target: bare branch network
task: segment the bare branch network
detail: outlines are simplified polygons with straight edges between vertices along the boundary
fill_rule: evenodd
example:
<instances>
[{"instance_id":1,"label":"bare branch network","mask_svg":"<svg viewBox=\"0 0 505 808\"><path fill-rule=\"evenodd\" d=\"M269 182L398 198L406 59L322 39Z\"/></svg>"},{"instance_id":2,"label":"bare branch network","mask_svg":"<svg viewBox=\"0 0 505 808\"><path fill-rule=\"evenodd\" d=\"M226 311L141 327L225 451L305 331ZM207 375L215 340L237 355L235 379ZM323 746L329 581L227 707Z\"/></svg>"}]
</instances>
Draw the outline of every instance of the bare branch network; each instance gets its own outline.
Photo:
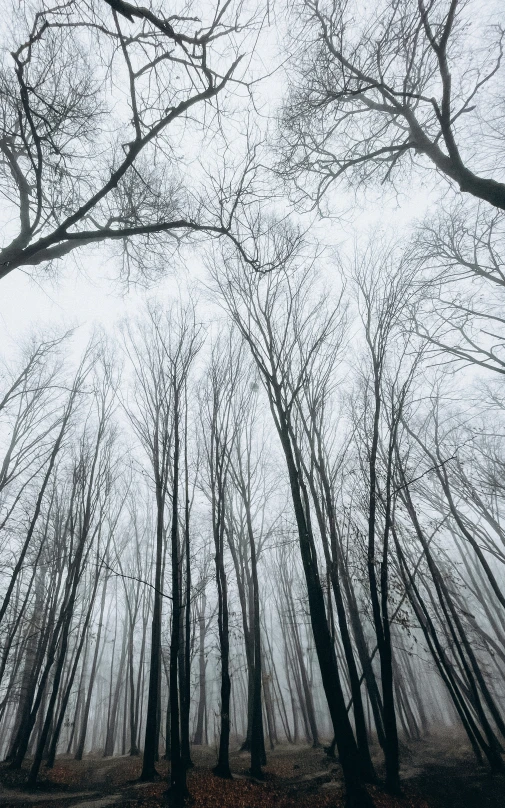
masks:
<instances>
[{"instance_id":1,"label":"bare branch network","mask_svg":"<svg viewBox=\"0 0 505 808\"><path fill-rule=\"evenodd\" d=\"M126 270L148 272L150 255L157 256L159 243L166 244L166 237L201 232L216 236L232 234L237 207L247 188L235 178L214 175L205 194L191 192L192 141L198 150L200 139L220 136L220 97L225 95L242 59L239 47L246 34L259 26L254 15L246 19L240 3L229 2L206 9L206 21L185 13L169 15L122 2L71 2L45 7L22 20L18 28L26 36L4 61L1 72L2 112L0 143L3 195L16 215L5 229L15 234L0 252L0 278L17 268L45 264L62 258L81 246L113 241L122 243Z\"/></svg>"}]
</instances>

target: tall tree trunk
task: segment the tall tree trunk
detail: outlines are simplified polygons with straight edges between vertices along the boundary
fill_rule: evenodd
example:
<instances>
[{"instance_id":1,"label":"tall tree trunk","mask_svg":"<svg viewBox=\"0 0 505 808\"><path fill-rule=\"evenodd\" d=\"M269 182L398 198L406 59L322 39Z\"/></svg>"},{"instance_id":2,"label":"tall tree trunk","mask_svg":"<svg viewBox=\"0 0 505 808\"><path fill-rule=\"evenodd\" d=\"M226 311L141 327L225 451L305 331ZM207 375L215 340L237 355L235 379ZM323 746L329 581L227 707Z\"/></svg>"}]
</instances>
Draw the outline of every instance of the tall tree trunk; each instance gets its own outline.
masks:
<instances>
[{"instance_id":1,"label":"tall tree trunk","mask_svg":"<svg viewBox=\"0 0 505 808\"><path fill-rule=\"evenodd\" d=\"M158 751L158 702L161 659L161 622L162 600L161 596L162 580L163 539L164 535L164 496L163 483L159 476L159 470L156 470L156 502L157 510L155 580L153 598L153 611L151 631L151 646L148 696L142 771L140 777L141 781L149 781L154 779L157 774L155 764Z\"/></svg>"},{"instance_id":2,"label":"tall tree trunk","mask_svg":"<svg viewBox=\"0 0 505 808\"><path fill-rule=\"evenodd\" d=\"M312 629L325 693L333 725L346 786L346 798L348 806L372 806L372 801L363 784L359 752L347 712L339 676L334 646L329 629L326 615L323 592L317 567L317 556L306 516L301 489L303 485L296 463L291 442L289 423L283 405L280 387L275 386L272 391L273 401L277 414L276 423L288 470L292 498L298 530L299 543L306 582Z\"/></svg>"},{"instance_id":3,"label":"tall tree trunk","mask_svg":"<svg viewBox=\"0 0 505 808\"><path fill-rule=\"evenodd\" d=\"M170 652L170 733L171 743L170 792L172 805L176 808L183 804L187 794L186 777L186 767L182 759L181 748L178 671L180 644L181 612L179 535L178 534L178 505L179 483L180 449L179 423L180 413L179 389L176 382L174 386L174 438L172 512L171 539L172 593L172 622Z\"/></svg>"},{"instance_id":4,"label":"tall tree trunk","mask_svg":"<svg viewBox=\"0 0 505 808\"><path fill-rule=\"evenodd\" d=\"M329 575L336 605L338 621L348 674L353 703L357 744L361 759L363 775L367 782L375 782L376 778L372 761L370 755L361 691L361 685L353 650L341 588L338 552L338 543L332 494L328 478L322 460L322 452L320 448L317 468L324 491L324 499L329 527L330 543L328 539L326 524L314 480L312 475L308 475L309 482L321 536ZM331 597L329 592L329 611L331 615Z\"/></svg>"},{"instance_id":5,"label":"tall tree trunk","mask_svg":"<svg viewBox=\"0 0 505 808\"><path fill-rule=\"evenodd\" d=\"M252 628L254 652L252 705L251 748L251 774L256 777L262 777L261 765L267 764L264 745L264 736L262 716L262 665L259 584L258 580L256 546L255 542L250 509L250 502L245 502L251 562L251 575L253 598L253 624Z\"/></svg>"},{"instance_id":6,"label":"tall tree trunk","mask_svg":"<svg viewBox=\"0 0 505 808\"><path fill-rule=\"evenodd\" d=\"M185 578L184 639L184 677L181 683L181 753L182 763L186 768L194 766L191 759L190 734L191 679L191 572L190 539L190 505L189 482L188 449L188 415L187 390L185 385L184 446L184 481L185 497L184 520Z\"/></svg>"},{"instance_id":7,"label":"tall tree trunk","mask_svg":"<svg viewBox=\"0 0 505 808\"><path fill-rule=\"evenodd\" d=\"M220 695L221 699L220 714L221 721L218 760L217 766L213 769L215 774L224 778L231 779L231 772L229 762L230 711L231 682L229 672L229 622L227 584L223 556L223 531L220 531L219 543L216 552L216 565L218 596L218 623L221 663L221 682Z\"/></svg>"},{"instance_id":8,"label":"tall tree trunk","mask_svg":"<svg viewBox=\"0 0 505 808\"><path fill-rule=\"evenodd\" d=\"M376 574L377 486L377 460L379 440L379 428L381 409L380 369L374 355L374 401L375 405L369 463L369 492L367 565L373 620L379 653L381 673L385 743L384 747L386 767L386 787L391 793L396 793L400 790L399 767L399 747L395 708L392 655L388 609L388 593L387 582L388 554L387 539L390 529L390 497L387 498L385 519L383 555L380 572L380 597ZM390 476L391 468L389 463L388 468L388 487L390 484ZM389 451L393 451L391 441Z\"/></svg>"}]
</instances>

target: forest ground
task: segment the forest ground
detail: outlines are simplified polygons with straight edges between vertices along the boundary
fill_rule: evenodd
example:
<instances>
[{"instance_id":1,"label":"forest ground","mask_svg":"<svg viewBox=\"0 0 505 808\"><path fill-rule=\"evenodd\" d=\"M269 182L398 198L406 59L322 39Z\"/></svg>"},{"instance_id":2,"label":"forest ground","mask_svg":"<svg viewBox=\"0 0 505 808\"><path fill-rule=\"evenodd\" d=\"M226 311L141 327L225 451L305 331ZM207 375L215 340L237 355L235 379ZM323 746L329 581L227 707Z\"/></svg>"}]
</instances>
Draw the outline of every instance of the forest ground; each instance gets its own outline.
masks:
<instances>
[{"instance_id":1,"label":"forest ground","mask_svg":"<svg viewBox=\"0 0 505 808\"><path fill-rule=\"evenodd\" d=\"M235 751L230 757L234 780L226 781L214 777L210 771L216 757L213 748L193 748L194 768L187 774L192 808L319 808L339 808L344 803L340 765L327 758L321 748L281 746L269 753L264 782L253 781L246 775L250 757ZM146 784L137 782L141 766L140 758L122 757L107 758L88 756L81 762L66 757L59 757L52 771L42 771L40 784L35 791L26 791L23 785L29 766L19 772L12 772L5 763L0 765L0 803L3 808L53 808L107 808L114 806L125 808L155 808L165 803L166 779ZM445 731L434 733L424 741L402 747L403 764L402 769L403 793L401 798L392 798L375 788L370 788L378 808L501 808L505 807L505 775L493 776L476 765L471 752L461 738ZM158 771L166 778L168 767L166 761L160 761Z\"/></svg>"}]
</instances>

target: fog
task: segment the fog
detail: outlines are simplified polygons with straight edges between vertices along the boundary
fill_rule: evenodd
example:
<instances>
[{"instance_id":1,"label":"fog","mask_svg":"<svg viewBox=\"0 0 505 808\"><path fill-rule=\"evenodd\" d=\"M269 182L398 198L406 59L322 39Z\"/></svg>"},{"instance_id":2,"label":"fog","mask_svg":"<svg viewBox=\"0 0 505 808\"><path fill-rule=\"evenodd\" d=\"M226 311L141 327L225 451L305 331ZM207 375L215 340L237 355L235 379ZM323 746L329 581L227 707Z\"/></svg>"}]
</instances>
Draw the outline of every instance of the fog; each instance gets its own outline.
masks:
<instances>
[{"instance_id":1,"label":"fog","mask_svg":"<svg viewBox=\"0 0 505 808\"><path fill-rule=\"evenodd\" d=\"M189 4L176 10L105 0L70 3L4 5L0 154L2 242L0 260L0 794L6 805L250 806L441 806L503 804L505 627L504 434L504 266L503 87L501 9L493 3L421 2L260 4Z\"/></svg>"}]
</instances>

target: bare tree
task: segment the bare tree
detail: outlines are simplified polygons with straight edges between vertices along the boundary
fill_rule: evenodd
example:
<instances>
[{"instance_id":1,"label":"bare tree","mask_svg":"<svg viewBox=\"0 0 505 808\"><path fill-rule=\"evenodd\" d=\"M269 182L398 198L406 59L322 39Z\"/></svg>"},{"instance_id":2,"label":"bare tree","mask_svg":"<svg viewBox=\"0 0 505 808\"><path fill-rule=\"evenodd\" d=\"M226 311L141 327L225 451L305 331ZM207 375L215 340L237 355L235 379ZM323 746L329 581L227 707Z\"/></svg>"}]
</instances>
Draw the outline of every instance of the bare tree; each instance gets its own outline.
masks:
<instances>
[{"instance_id":1,"label":"bare tree","mask_svg":"<svg viewBox=\"0 0 505 808\"><path fill-rule=\"evenodd\" d=\"M242 748L251 750L251 774L256 777L262 777L261 767L266 764L262 710L262 650L260 616L260 597L258 571L258 562L265 536L264 520L267 495L265 489L265 448L255 434L259 432L258 415L258 384L255 380L255 374L245 365L244 346L237 350L237 365L244 368L237 381L233 404L234 439L229 461L230 499L235 488L238 501L235 506L228 509L228 517L233 523L228 531L228 540L235 568L241 605L248 672L248 725L246 738Z\"/></svg>"},{"instance_id":2,"label":"bare tree","mask_svg":"<svg viewBox=\"0 0 505 808\"><path fill-rule=\"evenodd\" d=\"M499 78L501 74L503 32L498 15L481 17L481 7L476 3L465 3L460 0L402 0L398 2L382 1L356 15L354 6L345 0L304 0L298 18L293 21L294 57L290 75L291 88L283 114L282 143L282 172L297 180L300 194L308 193L317 204L328 188L345 175L359 183L382 182L396 177L407 162L426 162L464 191L502 210L505 206L505 183L496 168L497 143L496 120L490 109L499 97ZM479 131L479 152L468 147Z\"/></svg>"},{"instance_id":3,"label":"bare tree","mask_svg":"<svg viewBox=\"0 0 505 808\"><path fill-rule=\"evenodd\" d=\"M179 234L201 231L216 235L231 234L238 201L248 184L213 174L215 185L205 193L187 191L192 171L185 160L182 140L192 130L195 143L208 132L217 138L221 127L219 97L226 94L241 58L239 47L247 47L243 32L256 31L261 22L261 10L244 19L242 3L227 2L203 9L204 19L200 19L198 8L170 9L169 16L162 9L139 6L122 0L81 3L70 0L62 4L35 3L13 10L17 40L9 43L10 57L3 62L1 72L0 173L2 194L19 223L8 227L0 258L0 279L16 268L52 263L80 246L112 241L123 246L124 273L148 273L167 262L160 259Z\"/></svg>"},{"instance_id":4,"label":"bare tree","mask_svg":"<svg viewBox=\"0 0 505 808\"><path fill-rule=\"evenodd\" d=\"M172 582L171 594L172 610L172 622L170 652L170 669L171 787L175 801L181 801L186 794L185 769L181 757L179 701L179 662L181 615L179 528L179 478L181 463L181 433L183 429L184 393L191 364L199 347L199 331L193 307L165 312L151 306L148 310L148 325L139 324L137 332L129 331L127 350L134 372L133 400L128 409L128 414L148 456L152 472L156 499L156 553L148 703L142 779L152 779L155 774L155 761L158 753L162 610L163 585L162 574L165 538L167 527L167 498L171 498L170 534ZM181 681L181 689L186 683Z\"/></svg>"},{"instance_id":5,"label":"bare tree","mask_svg":"<svg viewBox=\"0 0 505 808\"><path fill-rule=\"evenodd\" d=\"M311 358L335 329L339 318L338 307L323 317L323 300L316 305L309 298L310 271L305 269L296 280L295 270L301 255L301 241L286 227L272 223L260 241L266 254L278 253L284 264L280 270L263 276L253 276L239 264L229 260L226 264L226 273L220 274L216 265L213 275L225 303L243 338L249 347L267 394L275 426L285 458L298 533L300 550L306 583L312 630L325 693L335 733L340 758L343 767L349 805L368 805L370 800L363 784L364 764L358 749L345 705L335 650L328 621L318 565L314 531L312 527L308 494L292 419L295 392L301 388Z\"/></svg>"},{"instance_id":6,"label":"bare tree","mask_svg":"<svg viewBox=\"0 0 505 808\"><path fill-rule=\"evenodd\" d=\"M233 345L232 338L229 334L228 339L219 341L213 347L206 384L201 393L200 399L201 417L204 425L203 438L205 461L205 470L202 482L206 496L210 502L215 553L215 566L218 597L218 626L221 669L220 684L220 725L218 761L214 771L217 776L230 779L229 747L231 720L230 638L228 582L225 561L226 516L229 505L228 485L230 456L235 431L232 402L239 371L237 360L239 355Z\"/></svg>"},{"instance_id":7,"label":"bare tree","mask_svg":"<svg viewBox=\"0 0 505 808\"><path fill-rule=\"evenodd\" d=\"M6 364L0 376L2 385L0 405L0 422L7 436L2 442L2 459L0 467L0 534L6 527L27 487L36 483L38 475L45 465L52 442L52 435L59 422L58 406L64 393L65 380L61 373L62 367L61 353L66 340L66 336L39 342L34 336L22 347L21 367L16 367L14 363Z\"/></svg>"},{"instance_id":8,"label":"bare tree","mask_svg":"<svg viewBox=\"0 0 505 808\"><path fill-rule=\"evenodd\" d=\"M381 251L375 242L357 261L354 272L358 301L369 357L370 378L365 380L364 400L365 446L366 483L368 490L367 525L367 566L373 621L377 639L381 669L386 766L386 784L392 792L399 790L399 750L394 691L393 658L389 606L389 547L394 508L394 454L395 438L405 398L416 367L418 358L403 371L402 366L411 348L408 337L402 337L402 319L405 312L417 297L417 290L412 281L412 267L410 273L387 244ZM383 457L383 480L380 474L381 446ZM383 544L379 552L379 535ZM379 522L379 506L382 511Z\"/></svg>"},{"instance_id":9,"label":"bare tree","mask_svg":"<svg viewBox=\"0 0 505 808\"><path fill-rule=\"evenodd\" d=\"M411 470L413 461L412 452L418 444L424 445L425 438L415 437L404 419L403 426L413 443L412 448L396 440L395 452L397 459L399 506L392 531L402 575L406 583L408 596L442 678L449 692L478 759L483 750L493 770L501 770L503 764L499 751L500 745L490 720L490 716L503 736L503 718L492 695L474 646L470 641L469 634L479 630L462 591L458 593L456 580L459 576L451 558L440 544L436 547L427 533L425 507L420 507L419 492L424 489L427 500L433 499L427 491L431 486L426 471L413 475ZM416 582L411 571L417 567L410 558L408 531L403 518L404 509L422 549L427 572L421 566ZM436 461L433 456L429 456L431 475L436 478L446 464L448 459ZM442 522L448 525L451 534L450 517L444 516ZM437 434L437 426L430 421L429 429L434 426ZM427 425L422 426L422 434Z\"/></svg>"},{"instance_id":10,"label":"bare tree","mask_svg":"<svg viewBox=\"0 0 505 808\"><path fill-rule=\"evenodd\" d=\"M416 232L413 244L407 254L426 284L427 293L422 308L412 312L413 329L429 343L435 361L452 363L454 368L463 369L469 366L496 374L498 378L505 373L504 345L505 341L503 310L505 230L503 212L490 209L484 204L471 205L459 203L444 208L434 217L423 222Z\"/></svg>"},{"instance_id":11,"label":"bare tree","mask_svg":"<svg viewBox=\"0 0 505 808\"><path fill-rule=\"evenodd\" d=\"M159 730L158 707L161 657L162 602L163 590L162 572L166 527L166 503L168 491L173 429L170 375L163 343L164 313L152 307L148 312L147 324L139 324L136 331L129 328L126 349L133 368L133 383L132 396L127 405L128 415L147 455L151 470L156 502L156 539L149 681L149 687L142 775L142 779L149 780L155 776L155 762L157 758Z\"/></svg>"},{"instance_id":12,"label":"bare tree","mask_svg":"<svg viewBox=\"0 0 505 808\"><path fill-rule=\"evenodd\" d=\"M52 419L46 424L41 420L47 418L44 408L46 394L43 389L51 387L51 377L44 379L32 379L27 368L37 367L39 359L47 359L47 352L43 349L39 356L39 349L3 398L5 403L9 397L18 399L18 414L16 418L12 435L2 466L3 487L5 487L23 471L28 458L37 464L41 462L42 476L37 493L33 512L28 525L25 537L0 608L0 621L2 620L8 607L17 578L23 566L23 561L30 546L41 510L44 497L73 414L83 384L90 371L90 362L93 351L91 347L86 352L71 386L71 392L64 404L62 410L56 417L51 413ZM34 438L31 430L37 426L42 426L42 435ZM48 449L45 443L48 437L52 439ZM28 388L23 389L26 383Z\"/></svg>"}]
</instances>

